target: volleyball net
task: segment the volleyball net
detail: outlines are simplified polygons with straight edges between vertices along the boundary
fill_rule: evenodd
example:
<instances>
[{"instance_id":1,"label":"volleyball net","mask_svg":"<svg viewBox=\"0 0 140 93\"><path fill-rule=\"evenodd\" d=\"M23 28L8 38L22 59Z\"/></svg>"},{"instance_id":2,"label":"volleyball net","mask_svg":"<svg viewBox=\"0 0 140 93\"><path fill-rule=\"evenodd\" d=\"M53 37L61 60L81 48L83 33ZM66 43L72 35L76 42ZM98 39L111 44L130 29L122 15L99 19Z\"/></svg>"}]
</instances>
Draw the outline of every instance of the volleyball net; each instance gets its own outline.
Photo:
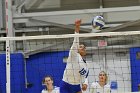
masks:
<instances>
[{"instance_id":1,"label":"volleyball net","mask_svg":"<svg viewBox=\"0 0 140 93\"><path fill-rule=\"evenodd\" d=\"M1 93L40 93L44 87L42 84L42 79L47 75L51 75L54 79L54 86L60 86L61 78L62 80L64 70L66 66L67 62L66 62L69 55L69 51L73 42L73 37L79 37L81 42L85 44L86 46L87 55L85 57L88 65L89 71L89 85L86 93L89 93L90 87L93 82L99 81L98 74L99 76L100 71L106 71L108 78L108 84L110 84L112 93L127 93L132 91L137 93L138 89L138 84L140 84L140 31L134 31L130 32L116 32L94 33L90 33L82 34L74 35L76 34L60 35L48 35L34 36L12 37L6 37L0 38L0 44L1 50L5 54L1 54L0 57L0 86Z\"/></svg>"}]
</instances>

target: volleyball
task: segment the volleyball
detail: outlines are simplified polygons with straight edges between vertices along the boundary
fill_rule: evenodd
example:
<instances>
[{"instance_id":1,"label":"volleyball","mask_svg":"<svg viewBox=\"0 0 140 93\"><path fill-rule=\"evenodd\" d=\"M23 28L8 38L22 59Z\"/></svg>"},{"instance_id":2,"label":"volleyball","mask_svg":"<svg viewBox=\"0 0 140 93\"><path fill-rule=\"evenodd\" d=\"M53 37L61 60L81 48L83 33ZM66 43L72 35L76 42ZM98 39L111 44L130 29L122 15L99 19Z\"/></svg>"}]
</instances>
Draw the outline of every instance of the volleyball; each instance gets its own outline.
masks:
<instances>
[{"instance_id":1,"label":"volleyball","mask_svg":"<svg viewBox=\"0 0 140 93\"><path fill-rule=\"evenodd\" d=\"M92 27L97 30L101 30L104 26L105 25L104 18L101 16L97 16L93 18L92 23Z\"/></svg>"}]
</instances>

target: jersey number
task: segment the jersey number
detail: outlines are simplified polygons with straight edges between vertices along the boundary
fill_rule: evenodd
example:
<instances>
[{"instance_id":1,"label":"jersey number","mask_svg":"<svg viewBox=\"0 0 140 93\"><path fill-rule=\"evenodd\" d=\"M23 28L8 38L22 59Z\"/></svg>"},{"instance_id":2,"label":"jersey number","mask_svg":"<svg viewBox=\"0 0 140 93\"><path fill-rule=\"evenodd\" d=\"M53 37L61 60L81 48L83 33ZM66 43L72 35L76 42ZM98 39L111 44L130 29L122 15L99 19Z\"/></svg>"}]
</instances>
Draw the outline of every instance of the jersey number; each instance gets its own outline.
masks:
<instances>
[{"instance_id":1,"label":"jersey number","mask_svg":"<svg viewBox=\"0 0 140 93\"><path fill-rule=\"evenodd\" d=\"M84 68L78 72L81 74L82 75L86 74L86 70Z\"/></svg>"}]
</instances>

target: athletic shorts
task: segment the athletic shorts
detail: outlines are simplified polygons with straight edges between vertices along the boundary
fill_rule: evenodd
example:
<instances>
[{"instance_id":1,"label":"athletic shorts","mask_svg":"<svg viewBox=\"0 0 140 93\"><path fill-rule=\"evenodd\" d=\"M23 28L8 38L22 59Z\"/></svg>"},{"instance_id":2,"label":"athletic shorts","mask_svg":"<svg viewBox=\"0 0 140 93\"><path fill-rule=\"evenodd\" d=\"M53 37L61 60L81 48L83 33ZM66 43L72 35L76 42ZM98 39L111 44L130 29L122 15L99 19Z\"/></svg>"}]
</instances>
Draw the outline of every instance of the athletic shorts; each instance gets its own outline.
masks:
<instances>
[{"instance_id":1,"label":"athletic shorts","mask_svg":"<svg viewBox=\"0 0 140 93\"><path fill-rule=\"evenodd\" d=\"M60 93L76 93L81 91L81 89L80 84L76 85L73 85L66 82L62 80L60 87Z\"/></svg>"}]
</instances>

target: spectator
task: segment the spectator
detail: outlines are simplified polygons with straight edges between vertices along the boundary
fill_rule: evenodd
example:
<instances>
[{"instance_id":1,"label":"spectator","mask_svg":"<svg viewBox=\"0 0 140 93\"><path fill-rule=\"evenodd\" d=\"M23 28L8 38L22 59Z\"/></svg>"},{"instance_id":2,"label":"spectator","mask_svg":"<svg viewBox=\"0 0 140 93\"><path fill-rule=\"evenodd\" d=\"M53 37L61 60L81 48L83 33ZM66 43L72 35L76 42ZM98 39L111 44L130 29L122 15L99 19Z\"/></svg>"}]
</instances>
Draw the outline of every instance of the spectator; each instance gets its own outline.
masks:
<instances>
[{"instance_id":1,"label":"spectator","mask_svg":"<svg viewBox=\"0 0 140 93\"><path fill-rule=\"evenodd\" d=\"M42 90L42 92L40 93L60 93L59 88L60 87L56 87L53 85L53 81L54 82L52 77L51 76L48 76L44 77L44 78L42 82L44 86L45 85L46 88Z\"/></svg>"},{"instance_id":2,"label":"spectator","mask_svg":"<svg viewBox=\"0 0 140 93\"><path fill-rule=\"evenodd\" d=\"M90 89L90 93L111 93L111 89L109 84L107 84L108 77L106 73L103 71L100 72L98 78L99 76L99 81L97 82L93 82L91 85Z\"/></svg>"}]
</instances>

